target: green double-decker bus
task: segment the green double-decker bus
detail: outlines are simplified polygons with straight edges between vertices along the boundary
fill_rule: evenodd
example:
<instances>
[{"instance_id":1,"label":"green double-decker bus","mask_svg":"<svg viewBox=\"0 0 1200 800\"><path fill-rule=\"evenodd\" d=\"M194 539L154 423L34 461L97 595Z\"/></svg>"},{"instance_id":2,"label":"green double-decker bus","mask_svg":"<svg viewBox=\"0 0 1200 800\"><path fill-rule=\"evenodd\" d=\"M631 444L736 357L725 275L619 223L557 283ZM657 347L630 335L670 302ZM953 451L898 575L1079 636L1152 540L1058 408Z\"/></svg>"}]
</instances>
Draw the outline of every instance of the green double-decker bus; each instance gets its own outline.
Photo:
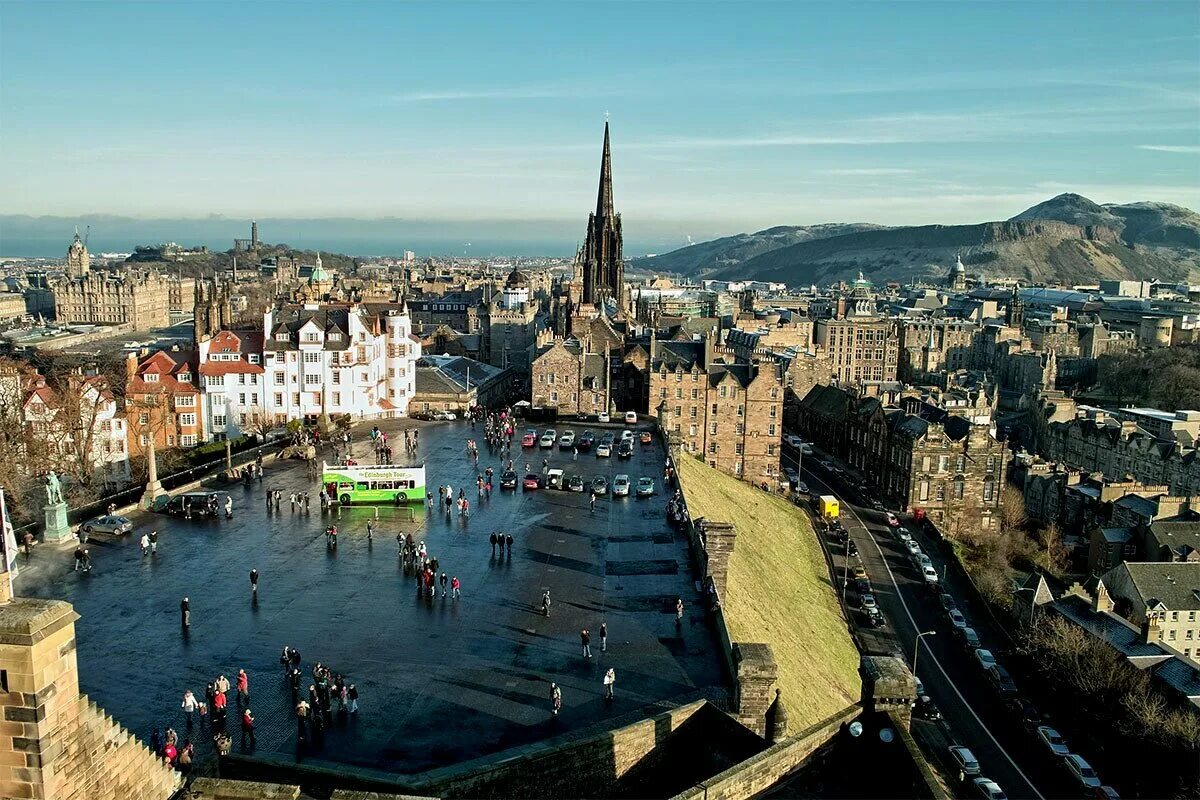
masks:
<instances>
[{"instance_id":1,"label":"green double-decker bus","mask_svg":"<svg viewBox=\"0 0 1200 800\"><path fill-rule=\"evenodd\" d=\"M411 467L402 467L394 465L330 465L323 462L323 490L332 501L344 505L363 503L403 505L410 503L425 503L425 466Z\"/></svg>"}]
</instances>

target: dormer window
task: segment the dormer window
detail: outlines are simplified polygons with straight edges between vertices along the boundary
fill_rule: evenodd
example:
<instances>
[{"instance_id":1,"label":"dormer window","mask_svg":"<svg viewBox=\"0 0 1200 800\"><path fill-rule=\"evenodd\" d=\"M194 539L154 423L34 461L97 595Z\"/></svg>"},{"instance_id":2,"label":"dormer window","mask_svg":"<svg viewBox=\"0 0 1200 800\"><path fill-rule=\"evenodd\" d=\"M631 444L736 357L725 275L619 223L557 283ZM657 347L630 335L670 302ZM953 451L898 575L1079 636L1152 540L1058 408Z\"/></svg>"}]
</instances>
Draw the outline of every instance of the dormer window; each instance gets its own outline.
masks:
<instances>
[{"instance_id":1,"label":"dormer window","mask_svg":"<svg viewBox=\"0 0 1200 800\"><path fill-rule=\"evenodd\" d=\"M156 383L159 379L159 375L156 373L146 373L143 377L144 380L149 383Z\"/></svg>"},{"instance_id":2,"label":"dormer window","mask_svg":"<svg viewBox=\"0 0 1200 800\"><path fill-rule=\"evenodd\" d=\"M285 342L290 340L290 336L288 332L284 331L278 331L275 336L276 341L280 341Z\"/></svg>"},{"instance_id":3,"label":"dormer window","mask_svg":"<svg viewBox=\"0 0 1200 800\"><path fill-rule=\"evenodd\" d=\"M316 343L320 341L320 335L315 332L305 332L303 340L308 343Z\"/></svg>"},{"instance_id":4,"label":"dormer window","mask_svg":"<svg viewBox=\"0 0 1200 800\"><path fill-rule=\"evenodd\" d=\"M184 371L179 374L179 380L185 382L190 382L191 380L190 372ZM155 379L157 380L157 376Z\"/></svg>"},{"instance_id":5,"label":"dormer window","mask_svg":"<svg viewBox=\"0 0 1200 800\"><path fill-rule=\"evenodd\" d=\"M342 333L334 331L328 334L328 340L332 342L340 342L342 339Z\"/></svg>"},{"instance_id":6,"label":"dormer window","mask_svg":"<svg viewBox=\"0 0 1200 800\"><path fill-rule=\"evenodd\" d=\"M248 354L249 364L257 364L260 362L260 358L258 354Z\"/></svg>"}]
</instances>

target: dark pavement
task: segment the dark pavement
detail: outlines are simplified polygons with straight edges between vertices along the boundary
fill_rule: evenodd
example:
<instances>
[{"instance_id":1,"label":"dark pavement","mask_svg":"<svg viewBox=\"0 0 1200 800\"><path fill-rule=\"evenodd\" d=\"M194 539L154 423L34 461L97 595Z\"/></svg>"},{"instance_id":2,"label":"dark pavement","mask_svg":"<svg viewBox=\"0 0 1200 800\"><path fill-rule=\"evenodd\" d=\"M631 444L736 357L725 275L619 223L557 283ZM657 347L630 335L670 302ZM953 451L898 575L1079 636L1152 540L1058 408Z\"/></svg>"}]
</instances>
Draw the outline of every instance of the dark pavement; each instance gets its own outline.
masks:
<instances>
[{"instance_id":1,"label":"dark pavement","mask_svg":"<svg viewBox=\"0 0 1200 800\"><path fill-rule=\"evenodd\" d=\"M316 490L299 462L269 465L263 485L232 488L236 515L231 521L191 522L159 515L135 514L135 534L117 542L92 542L93 572L73 573L71 551L39 547L30 570L16 581L19 594L68 599L82 617L77 626L81 689L145 741L154 727L185 729L180 703L185 688L202 698L206 682L244 667L250 675L251 706L258 721L258 754L287 758L297 756L296 726L278 657L284 644L301 651L306 688L315 660L345 674L361 693L357 719L336 721L321 752L300 750L305 757L406 772L444 765L577 729L721 684L721 662L714 637L700 614L688 615L681 635L672 614L675 596L696 607L685 536L673 534L664 519L663 452L659 445L639 445L631 462L582 454L574 465L569 452L529 450L512 449L517 469L550 455L551 465L584 475L653 476L657 493L649 499L602 497L591 515L586 495L553 490L494 492L490 501L475 498L475 467L465 453L465 439L484 432L464 422L425 424L397 421L384 427L420 427L428 484L466 488L473 507L469 521L418 512L415 522L391 507L382 507L373 544L365 538L369 508L343 512L337 551L328 551L323 531L329 521L314 498L310 515L289 512L287 494L296 489ZM394 538L396 531L414 531L447 574L462 581L462 600L418 598L415 579L402 573ZM512 557L491 557L488 534L497 528L514 535ZM150 527L160 532L157 555L141 557L136 539ZM601 679L608 666L616 669L616 702L605 703ZM264 486L284 491L283 511L267 515ZM557 719L550 715L549 681L563 687L563 711ZM579 630L591 629L594 659L580 657ZM181 633L179 601L190 597L192 628ZM211 757L208 731L197 731L198 759ZM252 567L260 570L259 599L252 604L248 574ZM554 599L548 620L536 609L547 586ZM608 622L609 651L599 652L600 621ZM498 469L502 460L484 451L478 465ZM229 725L237 749L236 714ZM365 461L365 441L355 451Z\"/></svg>"}]
</instances>

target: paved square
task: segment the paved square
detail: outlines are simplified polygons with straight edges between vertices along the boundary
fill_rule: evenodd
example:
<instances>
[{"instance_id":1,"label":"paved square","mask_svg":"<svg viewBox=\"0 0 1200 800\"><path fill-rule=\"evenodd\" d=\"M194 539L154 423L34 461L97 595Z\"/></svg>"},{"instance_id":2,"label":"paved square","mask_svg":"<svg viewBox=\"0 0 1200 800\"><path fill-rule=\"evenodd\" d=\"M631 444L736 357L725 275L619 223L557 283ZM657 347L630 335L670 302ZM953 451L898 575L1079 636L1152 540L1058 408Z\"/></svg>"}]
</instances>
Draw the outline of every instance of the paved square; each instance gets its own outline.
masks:
<instances>
[{"instance_id":1,"label":"paved square","mask_svg":"<svg viewBox=\"0 0 1200 800\"><path fill-rule=\"evenodd\" d=\"M296 727L278 657L284 644L301 651L306 688L315 660L345 674L361 693L358 719L336 721L321 751L301 750L302 756L406 773L449 764L587 726L722 683L721 661L714 636L696 605L685 538L666 526L661 446L639 444L631 461L535 449L512 449L518 473L527 461L539 472L543 456L569 474L653 476L657 493L652 499L602 497L590 514L587 495L554 490L494 492L490 500L477 500L465 439L484 433L463 422L426 424L406 422L386 426L419 426L428 482L466 488L473 506L470 521L422 511L412 523L396 509L383 508L373 544L366 540L367 508L342 512L337 552L328 551L323 533L331 515L292 513L286 499L291 490L317 490L298 462L269 466L262 486L232 488L236 513L233 521L189 522L159 515L135 514L135 534L120 542L91 544L95 569L89 574L73 573L70 554L42 546L33 556L33 568L16 580L19 594L68 599L82 616L77 626L81 689L145 741L155 726L185 731L179 702L185 688L202 697L206 682L246 667L251 679L251 706L258 721L258 754L287 758L297 757ZM403 574L394 539L397 529L411 531L462 585L462 600L419 598L414 577ZM487 535L498 528L516 539L511 557L492 557ZM157 555L141 557L136 539L151 526L160 532ZM617 670L616 702L605 703L601 678L609 666ZM264 500L266 487L283 490L283 510L268 515ZM549 681L563 687L563 710L557 719L550 714ZM179 600L190 597L192 625L186 637L179 627ZM592 630L594 659L582 659L578 633L584 626ZM676 630L672 606L679 595L689 609L682 632ZM259 601L252 604L248 574L252 566L260 571ZM552 615L545 619L537 608L544 588L552 590ZM501 458L483 451L478 466L500 470ZM608 623L609 651L599 652L600 621ZM207 732L196 733L200 758L210 755ZM233 713L229 725L238 746Z\"/></svg>"}]
</instances>

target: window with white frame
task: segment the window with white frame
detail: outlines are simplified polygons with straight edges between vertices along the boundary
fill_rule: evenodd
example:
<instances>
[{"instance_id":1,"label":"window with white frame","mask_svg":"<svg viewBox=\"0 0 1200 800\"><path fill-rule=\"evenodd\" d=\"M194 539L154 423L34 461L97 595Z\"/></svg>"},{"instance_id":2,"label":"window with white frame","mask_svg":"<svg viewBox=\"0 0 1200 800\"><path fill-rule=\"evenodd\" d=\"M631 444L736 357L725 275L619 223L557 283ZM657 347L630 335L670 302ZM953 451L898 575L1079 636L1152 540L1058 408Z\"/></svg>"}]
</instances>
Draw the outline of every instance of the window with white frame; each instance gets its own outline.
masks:
<instances>
[{"instance_id":1,"label":"window with white frame","mask_svg":"<svg viewBox=\"0 0 1200 800\"><path fill-rule=\"evenodd\" d=\"M196 413L184 413L179 415L179 421L180 425L193 426L196 424Z\"/></svg>"}]
</instances>

